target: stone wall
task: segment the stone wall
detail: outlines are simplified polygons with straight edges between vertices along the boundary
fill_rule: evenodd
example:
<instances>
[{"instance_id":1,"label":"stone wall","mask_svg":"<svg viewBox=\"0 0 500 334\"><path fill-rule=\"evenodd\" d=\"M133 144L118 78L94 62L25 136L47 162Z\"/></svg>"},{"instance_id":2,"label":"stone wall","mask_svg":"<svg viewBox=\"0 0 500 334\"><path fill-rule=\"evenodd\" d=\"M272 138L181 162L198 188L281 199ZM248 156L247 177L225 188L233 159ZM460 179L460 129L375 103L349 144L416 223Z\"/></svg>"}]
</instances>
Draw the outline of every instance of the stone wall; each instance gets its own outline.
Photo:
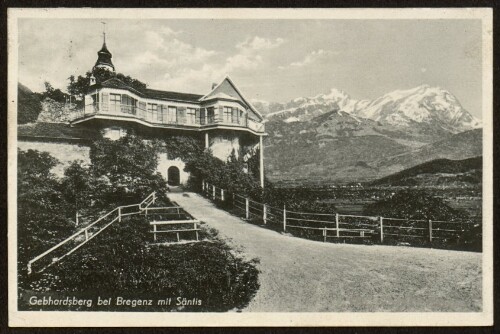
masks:
<instances>
[{"instance_id":1,"label":"stone wall","mask_svg":"<svg viewBox=\"0 0 500 334\"><path fill-rule=\"evenodd\" d=\"M52 172L58 177L64 177L64 169L70 165L74 160L81 160L83 166L88 166L90 163L90 147L81 144L71 143L61 143L36 141L18 140L18 148L24 151L31 149L49 153L55 158L59 160L59 164L53 168ZM169 160L167 153L160 153L158 157L158 164L157 171L161 173L164 178L168 181L168 169L172 166L178 167L180 174L180 184L186 184L190 174L184 171L185 164L181 159Z\"/></svg>"},{"instance_id":2,"label":"stone wall","mask_svg":"<svg viewBox=\"0 0 500 334\"><path fill-rule=\"evenodd\" d=\"M52 171L56 176L61 177L64 175L64 169L70 165L75 160L79 160L83 161L83 165L90 165L90 149L87 145L68 143L50 142L34 141L18 140L18 148L24 151L31 149L49 153L60 162Z\"/></svg>"},{"instance_id":3,"label":"stone wall","mask_svg":"<svg viewBox=\"0 0 500 334\"><path fill-rule=\"evenodd\" d=\"M73 119L77 110L76 104L67 104L55 101L49 98L47 98L42 101L42 110L38 117L37 122L48 122L67 123Z\"/></svg>"}]
</instances>

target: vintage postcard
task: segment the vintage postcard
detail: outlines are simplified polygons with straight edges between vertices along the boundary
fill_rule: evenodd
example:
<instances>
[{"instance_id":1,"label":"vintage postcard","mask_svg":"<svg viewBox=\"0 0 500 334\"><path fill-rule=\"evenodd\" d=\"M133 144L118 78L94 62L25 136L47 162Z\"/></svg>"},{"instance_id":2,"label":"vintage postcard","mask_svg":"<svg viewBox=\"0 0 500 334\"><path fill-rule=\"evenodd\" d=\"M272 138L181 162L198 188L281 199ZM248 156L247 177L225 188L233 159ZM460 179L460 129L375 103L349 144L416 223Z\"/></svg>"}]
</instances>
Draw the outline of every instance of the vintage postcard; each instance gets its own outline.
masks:
<instances>
[{"instance_id":1,"label":"vintage postcard","mask_svg":"<svg viewBox=\"0 0 500 334\"><path fill-rule=\"evenodd\" d=\"M492 79L492 10L487 8L389 9L19 9L8 9L9 322L13 327L256 326L468 326L493 324Z\"/></svg>"}]
</instances>

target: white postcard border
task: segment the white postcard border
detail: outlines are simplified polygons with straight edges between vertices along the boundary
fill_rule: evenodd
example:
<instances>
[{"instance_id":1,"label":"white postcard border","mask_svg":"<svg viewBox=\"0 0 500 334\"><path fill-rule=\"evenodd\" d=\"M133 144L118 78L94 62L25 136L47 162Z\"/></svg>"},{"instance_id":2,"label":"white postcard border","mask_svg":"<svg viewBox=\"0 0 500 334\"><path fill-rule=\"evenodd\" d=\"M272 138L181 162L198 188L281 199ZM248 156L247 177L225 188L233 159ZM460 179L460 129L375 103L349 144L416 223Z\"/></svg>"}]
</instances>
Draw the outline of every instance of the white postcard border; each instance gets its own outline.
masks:
<instances>
[{"instance_id":1,"label":"white postcard border","mask_svg":"<svg viewBox=\"0 0 500 334\"><path fill-rule=\"evenodd\" d=\"M493 48L492 8L364 9L173 9L93 9L89 8L15 9L9 8L8 13L8 224L8 248L9 326L18 327L128 327L154 326L204 327L225 326L484 326L493 324L493 72ZM460 313L451 312L399 313L375 312L371 313L187 313L131 312L49 312L17 311L17 231L16 226L17 208L16 204L17 192L17 120L18 42L17 19L34 17L51 19L60 18L103 18L166 19L170 18L209 19L349 19L369 20L376 19L476 19L482 20L483 83L483 248L482 265L483 303L482 312Z\"/></svg>"}]
</instances>

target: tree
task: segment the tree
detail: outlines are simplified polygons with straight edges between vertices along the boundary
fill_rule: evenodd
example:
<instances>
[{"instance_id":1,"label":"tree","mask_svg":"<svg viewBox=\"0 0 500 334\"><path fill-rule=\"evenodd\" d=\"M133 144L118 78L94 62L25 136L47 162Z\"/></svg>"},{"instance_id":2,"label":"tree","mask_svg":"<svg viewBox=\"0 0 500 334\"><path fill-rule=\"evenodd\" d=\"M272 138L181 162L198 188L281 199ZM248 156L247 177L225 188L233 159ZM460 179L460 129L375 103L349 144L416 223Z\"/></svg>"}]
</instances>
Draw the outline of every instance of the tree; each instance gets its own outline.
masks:
<instances>
[{"instance_id":1,"label":"tree","mask_svg":"<svg viewBox=\"0 0 500 334\"><path fill-rule=\"evenodd\" d=\"M93 74L97 83L101 83L111 78L115 77L123 82L129 86L139 91L146 89L147 85L139 80L133 78L129 76L125 75L121 73L116 73L108 70L104 68L96 68L92 71L88 71L84 76L80 75L76 78L72 75L68 78L69 82L67 89L70 94L84 98L83 97L87 92L90 86L90 79Z\"/></svg>"},{"instance_id":2,"label":"tree","mask_svg":"<svg viewBox=\"0 0 500 334\"><path fill-rule=\"evenodd\" d=\"M106 185L103 179L99 177L95 177L91 172L89 167L82 167L83 161L73 161L71 165L66 168L64 172L64 176L61 181L61 185L62 191L70 209L74 213L83 211L87 211L97 204L97 210L101 209L99 206L101 196L106 193Z\"/></svg>"},{"instance_id":3,"label":"tree","mask_svg":"<svg viewBox=\"0 0 500 334\"><path fill-rule=\"evenodd\" d=\"M109 187L107 194L107 201L112 202L119 201L126 197L131 201L141 200L153 191L157 191L158 195L162 195L167 189L165 181L162 177L156 170L158 163L158 147L155 142L143 139L133 134L130 134L115 141L105 138L97 140L92 144L90 152L91 165L90 171L95 178L103 177L108 180Z\"/></svg>"},{"instance_id":4,"label":"tree","mask_svg":"<svg viewBox=\"0 0 500 334\"><path fill-rule=\"evenodd\" d=\"M46 98L49 98L55 101L63 103L65 102L68 95L60 90L61 89L55 89L48 81L44 82L45 87L45 91L43 93L39 93L40 99L43 100Z\"/></svg>"},{"instance_id":5,"label":"tree","mask_svg":"<svg viewBox=\"0 0 500 334\"><path fill-rule=\"evenodd\" d=\"M18 149L18 173L17 177L18 187L17 203L18 207L18 246L19 261L24 264L28 259L37 255L70 234L73 229L73 224L67 216L69 212L67 211L66 202L57 179L50 170L59 162L47 153L34 150L22 151Z\"/></svg>"}]
</instances>

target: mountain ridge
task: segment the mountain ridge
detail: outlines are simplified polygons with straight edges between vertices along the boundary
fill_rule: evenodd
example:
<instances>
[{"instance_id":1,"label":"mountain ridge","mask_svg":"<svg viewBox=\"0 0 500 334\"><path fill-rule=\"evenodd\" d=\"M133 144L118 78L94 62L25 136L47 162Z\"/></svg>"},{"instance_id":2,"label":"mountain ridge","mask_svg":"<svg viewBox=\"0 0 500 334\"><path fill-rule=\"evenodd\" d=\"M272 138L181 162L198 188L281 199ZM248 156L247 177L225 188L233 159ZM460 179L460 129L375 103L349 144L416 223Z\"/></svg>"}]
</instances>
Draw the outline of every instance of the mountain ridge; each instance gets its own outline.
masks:
<instances>
[{"instance_id":1,"label":"mountain ridge","mask_svg":"<svg viewBox=\"0 0 500 334\"><path fill-rule=\"evenodd\" d=\"M278 181L309 180L319 180L337 182L365 182L389 175L433 159L461 159L482 156L482 131L479 121L463 108L457 98L442 88L423 85L409 90L399 90L384 95L374 100L354 100L344 91L332 89L327 94L319 94L309 98L299 97L285 104L269 104L266 117L266 130L270 135L265 139L266 151L266 168L270 179Z\"/></svg>"},{"instance_id":2,"label":"mountain ridge","mask_svg":"<svg viewBox=\"0 0 500 334\"><path fill-rule=\"evenodd\" d=\"M426 84L409 89L392 91L372 100L354 100L344 91L333 87L327 94L319 94L312 97L299 97L285 103L265 103L261 101L255 101L256 106L262 110L267 120L282 119L288 116L297 118L293 121L307 121L312 117L333 110L345 111L355 117L368 119L399 128L406 128L424 124L441 127L445 131L452 133L457 133L481 127L481 122L464 109L456 97L448 91L439 87L433 87Z\"/></svg>"}]
</instances>

